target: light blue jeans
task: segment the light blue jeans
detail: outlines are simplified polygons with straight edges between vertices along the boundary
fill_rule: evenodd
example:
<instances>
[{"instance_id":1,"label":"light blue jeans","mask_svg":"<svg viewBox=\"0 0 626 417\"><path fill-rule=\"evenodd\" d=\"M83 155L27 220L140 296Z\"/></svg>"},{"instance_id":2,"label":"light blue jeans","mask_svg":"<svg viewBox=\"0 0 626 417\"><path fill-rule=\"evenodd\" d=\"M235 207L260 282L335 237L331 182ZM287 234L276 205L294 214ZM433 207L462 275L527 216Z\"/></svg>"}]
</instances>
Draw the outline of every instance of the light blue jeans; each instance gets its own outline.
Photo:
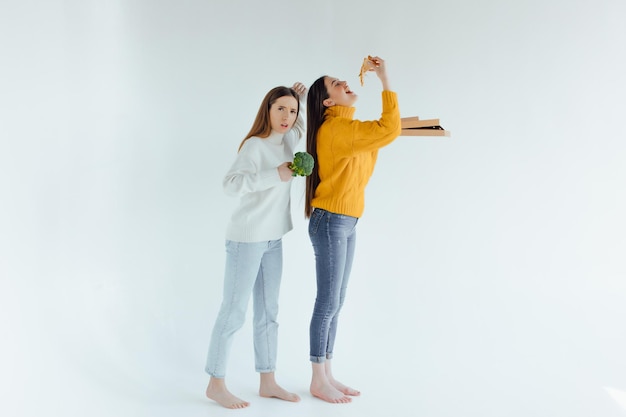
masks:
<instances>
[{"instance_id":1,"label":"light blue jeans","mask_svg":"<svg viewBox=\"0 0 626 417\"><path fill-rule=\"evenodd\" d=\"M282 273L282 239L270 241L247 243L226 240L226 262L223 295L223 300L212 333L205 370L209 375L219 378L224 378L230 349L234 334L243 326L250 297L253 296L253 334L256 372L274 372L276 365L278 324L277 320L279 291Z\"/></svg>"},{"instance_id":2,"label":"light blue jeans","mask_svg":"<svg viewBox=\"0 0 626 417\"><path fill-rule=\"evenodd\" d=\"M327 359L332 359L339 314L344 301L354 255L356 239L356 226L359 218L333 213L316 208L311 215L309 222L309 234L315 253L317 285L317 294L310 326L310 360L315 363L323 363Z\"/></svg>"}]
</instances>

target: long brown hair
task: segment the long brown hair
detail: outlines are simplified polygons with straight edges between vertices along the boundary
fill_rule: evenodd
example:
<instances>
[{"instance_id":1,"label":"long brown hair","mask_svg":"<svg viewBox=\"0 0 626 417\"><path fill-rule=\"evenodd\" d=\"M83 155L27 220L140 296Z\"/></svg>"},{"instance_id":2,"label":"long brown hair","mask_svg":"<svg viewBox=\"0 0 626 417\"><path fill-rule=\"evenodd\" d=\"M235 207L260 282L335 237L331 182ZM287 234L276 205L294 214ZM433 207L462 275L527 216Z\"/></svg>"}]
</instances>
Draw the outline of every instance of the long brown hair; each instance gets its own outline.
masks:
<instances>
[{"instance_id":1,"label":"long brown hair","mask_svg":"<svg viewBox=\"0 0 626 417\"><path fill-rule=\"evenodd\" d=\"M315 81L309 89L307 100L307 127L306 131L307 141L307 152L313 156L315 163L312 171L310 175L306 177L305 217L309 218L313 210L311 203L320 182L319 171L319 167L317 155L317 134L320 127L324 121L326 108L323 103L329 96L325 83L326 76L322 76Z\"/></svg>"},{"instance_id":2,"label":"long brown hair","mask_svg":"<svg viewBox=\"0 0 626 417\"><path fill-rule=\"evenodd\" d=\"M269 91L264 98L260 106L254 122L250 130L241 143L238 149L239 151L248 139L254 136L263 138L267 138L271 134L270 112L270 108L276 100L284 96L291 96L296 99L298 108L298 116L300 109L300 103L298 94L291 88L283 86L278 86ZM294 126L298 131L299 135L301 135L301 127L295 123Z\"/></svg>"}]
</instances>

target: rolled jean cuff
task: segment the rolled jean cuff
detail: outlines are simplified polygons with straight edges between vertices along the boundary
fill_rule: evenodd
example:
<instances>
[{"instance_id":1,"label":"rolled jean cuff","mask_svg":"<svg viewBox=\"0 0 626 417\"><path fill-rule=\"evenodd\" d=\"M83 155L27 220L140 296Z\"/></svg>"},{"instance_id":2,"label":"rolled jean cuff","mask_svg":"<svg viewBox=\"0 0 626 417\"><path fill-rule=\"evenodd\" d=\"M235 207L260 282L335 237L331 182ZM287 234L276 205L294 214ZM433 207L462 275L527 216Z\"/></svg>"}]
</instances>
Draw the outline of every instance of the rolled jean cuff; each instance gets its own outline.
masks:
<instances>
[{"instance_id":1,"label":"rolled jean cuff","mask_svg":"<svg viewBox=\"0 0 626 417\"><path fill-rule=\"evenodd\" d=\"M323 363L327 360L331 360L333 358L333 354L331 353L327 353L326 355L321 357L315 356L310 356L310 361L314 363Z\"/></svg>"},{"instance_id":2,"label":"rolled jean cuff","mask_svg":"<svg viewBox=\"0 0 626 417\"><path fill-rule=\"evenodd\" d=\"M212 371L207 368L205 368L205 372L212 377L222 379L226 378L224 374L218 374Z\"/></svg>"},{"instance_id":3,"label":"rolled jean cuff","mask_svg":"<svg viewBox=\"0 0 626 417\"><path fill-rule=\"evenodd\" d=\"M275 369L269 368L256 368L255 371L259 373L270 373L275 372Z\"/></svg>"}]
</instances>

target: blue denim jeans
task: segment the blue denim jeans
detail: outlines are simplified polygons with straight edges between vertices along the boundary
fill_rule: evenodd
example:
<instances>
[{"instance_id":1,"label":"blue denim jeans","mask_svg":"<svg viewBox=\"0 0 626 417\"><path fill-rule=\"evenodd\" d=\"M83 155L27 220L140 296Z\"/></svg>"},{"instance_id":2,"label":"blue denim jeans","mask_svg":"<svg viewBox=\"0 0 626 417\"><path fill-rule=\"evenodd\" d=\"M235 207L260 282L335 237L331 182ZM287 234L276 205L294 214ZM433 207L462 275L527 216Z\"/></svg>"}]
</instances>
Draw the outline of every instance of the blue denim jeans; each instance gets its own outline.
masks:
<instances>
[{"instance_id":1,"label":"blue denim jeans","mask_svg":"<svg viewBox=\"0 0 626 417\"><path fill-rule=\"evenodd\" d=\"M357 218L333 213L316 208L311 215L309 223L309 234L315 254L317 285L317 294L310 326L310 360L315 363L322 363L332 358L339 313L344 301L355 250Z\"/></svg>"},{"instance_id":2,"label":"blue denim jeans","mask_svg":"<svg viewBox=\"0 0 626 417\"><path fill-rule=\"evenodd\" d=\"M243 326L250 297L253 296L253 334L256 372L274 372L276 364L278 324L277 320L279 291L282 273L282 239L270 241L247 243L226 240L226 262L223 295L223 300L212 333L205 370L209 375L220 378L225 378L227 361L234 334Z\"/></svg>"}]
</instances>

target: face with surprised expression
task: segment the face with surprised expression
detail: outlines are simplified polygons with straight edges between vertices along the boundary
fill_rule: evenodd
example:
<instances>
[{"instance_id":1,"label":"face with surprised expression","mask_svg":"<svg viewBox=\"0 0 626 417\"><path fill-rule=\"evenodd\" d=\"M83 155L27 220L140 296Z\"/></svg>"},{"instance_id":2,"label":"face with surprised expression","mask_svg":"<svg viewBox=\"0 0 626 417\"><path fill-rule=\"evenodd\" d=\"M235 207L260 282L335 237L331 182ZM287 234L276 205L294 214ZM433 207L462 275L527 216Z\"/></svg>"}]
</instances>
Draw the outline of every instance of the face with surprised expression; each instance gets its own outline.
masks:
<instances>
[{"instance_id":1,"label":"face with surprised expression","mask_svg":"<svg viewBox=\"0 0 626 417\"><path fill-rule=\"evenodd\" d=\"M351 91L346 81L342 81L332 77L326 77L324 81L329 97L322 103L327 107L338 105L348 107L352 106L358 97L355 93Z\"/></svg>"},{"instance_id":2,"label":"face with surprised expression","mask_svg":"<svg viewBox=\"0 0 626 417\"><path fill-rule=\"evenodd\" d=\"M293 96L282 96L272 103L269 111L270 123L272 131L278 133L285 133L292 128L297 118L298 110L298 102Z\"/></svg>"}]
</instances>

